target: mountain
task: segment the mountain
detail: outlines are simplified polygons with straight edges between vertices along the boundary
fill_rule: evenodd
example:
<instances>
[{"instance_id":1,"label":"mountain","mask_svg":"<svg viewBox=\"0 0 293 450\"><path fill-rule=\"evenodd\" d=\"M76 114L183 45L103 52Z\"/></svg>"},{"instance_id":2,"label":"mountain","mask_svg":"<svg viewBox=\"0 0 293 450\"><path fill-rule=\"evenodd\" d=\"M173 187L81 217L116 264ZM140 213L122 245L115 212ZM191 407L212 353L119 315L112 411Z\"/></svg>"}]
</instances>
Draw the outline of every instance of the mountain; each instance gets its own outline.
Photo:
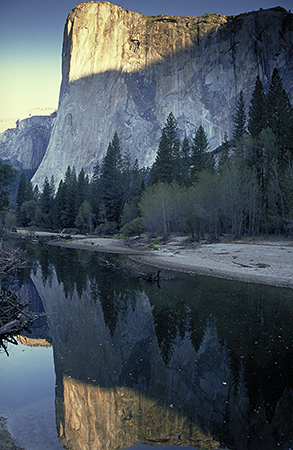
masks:
<instances>
[{"instance_id":1,"label":"mountain","mask_svg":"<svg viewBox=\"0 0 293 450\"><path fill-rule=\"evenodd\" d=\"M65 24L62 57L62 79L58 110L47 149L32 182L42 185L45 176L54 175L56 183L63 177L68 166L74 165L77 173L83 168L91 175L95 163L103 158L116 130L119 135L124 151L131 151L133 159L137 158L140 166L150 166L154 160L162 128L168 115L172 111L179 124L181 136L193 137L196 130L202 124L208 137L211 149L220 145L226 132L231 136L234 113L241 89L248 109L257 74L267 91L274 67L278 68L285 89L291 96L293 91L293 14L280 7L233 16L209 14L199 17L188 17L163 15L155 16L145 16L104 1L83 2L71 11Z\"/></svg>"},{"instance_id":2,"label":"mountain","mask_svg":"<svg viewBox=\"0 0 293 450\"><path fill-rule=\"evenodd\" d=\"M52 126L56 113L49 109L42 110L36 109L29 112L15 122L15 128L8 128L0 134L0 159L8 162L14 166L17 170L21 171L26 170L26 171L35 172L42 160L49 142ZM11 122L7 122L11 127ZM2 125L5 126L4 120Z\"/></svg>"}]
</instances>

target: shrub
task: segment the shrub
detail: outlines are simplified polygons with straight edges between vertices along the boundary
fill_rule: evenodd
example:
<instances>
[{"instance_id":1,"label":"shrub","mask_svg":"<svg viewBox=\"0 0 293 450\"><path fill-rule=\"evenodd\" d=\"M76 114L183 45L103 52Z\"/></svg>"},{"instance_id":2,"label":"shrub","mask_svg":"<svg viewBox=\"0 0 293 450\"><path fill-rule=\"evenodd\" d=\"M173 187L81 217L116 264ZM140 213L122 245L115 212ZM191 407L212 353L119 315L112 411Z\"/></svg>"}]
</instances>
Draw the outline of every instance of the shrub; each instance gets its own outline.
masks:
<instances>
[{"instance_id":1,"label":"shrub","mask_svg":"<svg viewBox=\"0 0 293 450\"><path fill-rule=\"evenodd\" d=\"M143 229L142 224L142 219L139 217L137 217L137 218L130 222L126 224L122 227L120 231L126 236L128 237L131 236L140 235Z\"/></svg>"}]
</instances>

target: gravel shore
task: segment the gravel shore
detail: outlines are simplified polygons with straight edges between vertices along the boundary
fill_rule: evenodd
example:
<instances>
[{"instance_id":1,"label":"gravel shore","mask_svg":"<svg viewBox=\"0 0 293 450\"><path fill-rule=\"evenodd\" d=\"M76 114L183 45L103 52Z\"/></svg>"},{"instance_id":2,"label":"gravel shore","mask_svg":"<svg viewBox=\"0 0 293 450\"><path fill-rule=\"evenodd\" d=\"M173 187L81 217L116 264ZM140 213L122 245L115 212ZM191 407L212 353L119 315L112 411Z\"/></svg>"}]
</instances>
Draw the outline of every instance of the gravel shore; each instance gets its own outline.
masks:
<instances>
[{"instance_id":1,"label":"gravel shore","mask_svg":"<svg viewBox=\"0 0 293 450\"><path fill-rule=\"evenodd\" d=\"M293 240L241 241L229 243L222 242L216 243L188 244L185 237L177 237L163 245L158 244L151 248L145 245L128 245L122 240L111 238L97 238L75 239L67 242L61 241L53 242L53 245L60 245L66 247L88 249L108 253L119 253L128 254L131 259L156 267L179 271L191 274L196 274L270 285L293 288Z\"/></svg>"}]
</instances>

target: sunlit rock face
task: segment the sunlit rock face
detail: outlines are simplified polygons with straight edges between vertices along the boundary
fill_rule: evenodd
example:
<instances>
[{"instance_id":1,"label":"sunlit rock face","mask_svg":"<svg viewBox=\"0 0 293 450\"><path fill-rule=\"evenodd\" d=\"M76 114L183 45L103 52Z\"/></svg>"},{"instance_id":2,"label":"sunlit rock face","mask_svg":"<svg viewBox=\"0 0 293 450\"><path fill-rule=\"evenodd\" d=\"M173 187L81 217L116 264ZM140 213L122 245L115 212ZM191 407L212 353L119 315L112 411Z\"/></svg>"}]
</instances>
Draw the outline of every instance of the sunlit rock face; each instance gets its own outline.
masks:
<instances>
[{"instance_id":1,"label":"sunlit rock face","mask_svg":"<svg viewBox=\"0 0 293 450\"><path fill-rule=\"evenodd\" d=\"M240 90L243 90L247 106L258 74L267 89L274 66L278 68L286 90L292 93L293 83L292 33L293 15L282 8L263 10L237 16L205 15L201 17L145 16L106 2L84 2L73 9L69 15L64 30L62 79L58 115L46 154L34 179L35 183L41 183L45 177L53 174L57 180L63 177L68 165L75 166L77 173L83 167L88 173L92 171L94 164L103 157L115 131L119 134L124 150L129 150L142 166L150 166L154 160L161 131L167 116L172 111L178 122L182 136L192 137L199 125L203 125L208 136L211 148L217 147L222 141L225 131L231 136L232 119Z\"/></svg>"},{"instance_id":2,"label":"sunlit rock face","mask_svg":"<svg viewBox=\"0 0 293 450\"><path fill-rule=\"evenodd\" d=\"M55 114L49 115L34 115L17 121L15 128L9 128L0 134L0 159L8 162L14 166L17 170L24 170L35 171L39 166L43 158L48 145Z\"/></svg>"}]
</instances>

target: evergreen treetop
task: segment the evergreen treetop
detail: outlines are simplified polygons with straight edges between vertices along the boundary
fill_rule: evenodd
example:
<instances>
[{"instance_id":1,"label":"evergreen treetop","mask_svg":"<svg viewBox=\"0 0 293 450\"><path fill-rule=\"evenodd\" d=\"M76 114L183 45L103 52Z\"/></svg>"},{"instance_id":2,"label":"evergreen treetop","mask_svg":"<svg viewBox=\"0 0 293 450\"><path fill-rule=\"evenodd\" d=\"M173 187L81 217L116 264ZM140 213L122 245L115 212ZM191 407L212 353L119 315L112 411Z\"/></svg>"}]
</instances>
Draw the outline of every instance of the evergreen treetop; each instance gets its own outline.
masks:
<instances>
[{"instance_id":1,"label":"evergreen treetop","mask_svg":"<svg viewBox=\"0 0 293 450\"><path fill-rule=\"evenodd\" d=\"M237 105L236 112L233 123L233 137L236 141L242 138L243 137L246 130L246 121L245 104L244 99L243 92L241 89L240 93L239 98Z\"/></svg>"},{"instance_id":2,"label":"evergreen treetop","mask_svg":"<svg viewBox=\"0 0 293 450\"><path fill-rule=\"evenodd\" d=\"M249 110L248 130L253 138L257 138L262 130L266 128L266 100L264 91L262 83L259 76L257 76L254 90L252 94Z\"/></svg>"}]
</instances>

